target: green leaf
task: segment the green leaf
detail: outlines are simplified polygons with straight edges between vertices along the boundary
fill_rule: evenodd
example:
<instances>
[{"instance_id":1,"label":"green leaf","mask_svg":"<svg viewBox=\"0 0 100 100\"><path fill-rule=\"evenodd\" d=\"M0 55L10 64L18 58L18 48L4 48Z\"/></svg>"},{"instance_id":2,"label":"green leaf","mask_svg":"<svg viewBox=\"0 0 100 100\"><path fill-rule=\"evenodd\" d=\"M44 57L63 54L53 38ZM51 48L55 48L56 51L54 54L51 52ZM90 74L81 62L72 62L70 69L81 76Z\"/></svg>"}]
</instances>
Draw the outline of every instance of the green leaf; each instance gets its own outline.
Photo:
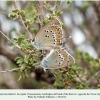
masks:
<instances>
[{"instance_id":1,"label":"green leaf","mask_svg":"<svg viewBox=\"0 0 100 100\"><path fill-rule=\"evenodd\" d=\"M64 83L62 79L57 79L54 84L54 86L61 88L60 89L64 88Z\"/></svg>"},{"instance_id":2,"label":"green leaf","mask_svg":"<svg viewBox=\"0 0 100 100\"><path fill-rule=\"evenodd\" d=\"M63 29L65 26L65 24L61 22L61 25Z\"/></svg>"},{"instance_id":3,"label":"green leaf","mask_svg":"<svg viewBox=\"0 0 100 100\"><path fill-rule=\"evenodd\" d=\"M97 89L100 89L100 84L98 84Z\"/></svg>"},{"instance_id":4,"label":"green leaf","mask_svg":"<svg viewBox=\"0 0 100 100\"><path fill-rule=\"evenodd\" d=\"M24 70L25 69L27 65L24 63L21 65L21 70Z\"/></svg>"},{"instance_id":5,"label":"green leaf","mask_svg":"<svg viewBox=\"0 0 100 100\"><path fill-rule=\"evenodd\" d=\"M29 74L27 73L26 72L25 77L29 77Z\"/></svg>"},{"instance_id":6,"label":"green leaf","mask_svg":"<svg viewBox=\"0 0 100 100\"><path fill-rule=\"evenodd\" d=\"M36 15L34 15L34 20L37 20L38 18L38 16Z\"/></svg>"},{"instance_id":7,"label":"green leaf","mask_svg":"<svg viewBox=\"0 0 100 100\"><path fill-rule=\"evenodd\" d=\"M27 25L30 25L31 21L28 19L27 19L23 22Z\"/></svg>"},{"instance_id":8,"label":"green leaf","mask_svg":"<svg viewBox=\"0 0 100 100\"><path fill-rule=\"evenodd\" d=\"M81 85L77 84L76 88L79 89L87 89L89 85L89 83L88 82L84 82L84 83L79 84Z\"/></svg>"},{"instance_id":9,"label":"green leaf","mask_svg":"<svg viewBox=\"0 0 100 100\"><path fill-rule=\"evenodd\" d=\"M18 38L13 38L13 40L18 41Z\"/></svg>"},{"instance_id":10,"label":"green leaf","mask_svg":"<svg viewBox=\"0 0 100 100\"><path fill-rule=\"evenodd\" d=\"M56 14L59 16L63 13L63 12L59 10L59 12L58 10Z\"/></svg>"},{"instance_id":11,"label":"green leaf","mask_svg":"<svg viewBox=\"0 0 100 100\"><path fill-rule=\"evenodd\" d=\"M85 1L82 7L85 11L90 5L91 4L87 1L86 3Z\"/></svg>"},{"instance_id":12,"label":"green leaf","mask_svg":"<svg viewBox=\"0 0 100 100\"><path fill-rule=\"evenodd\" d=\"M22 75L20 75L18 81L20 81L22 77Z\"/></svg>"},{"instance_id":13,"label":"green leaf","mask_svg":"<svg viewBox=\"0 0 100 100\"><path fill-rule=\"evenodd\" d=\"M16 57L15 60L16 61L21 60L19 59L23 59L20 57Z\"/></svg>"},{"instance_id":14,"label":"green leaf","mask_svg":"<svg viewBox=\"0 0 100 100\"><path fill-rule=\"evenodd\" d=\"M44 19L43 22L44 25L48 23L50 20L46 19Z\"/></svg>"},{"instance_id":15,"label":"green leaf","mask_svg":"<svg viewBox=\"0 0 100 100\"><path fill-rule=\"evenodd\" d=\"M18 18L18 14L14 13L15 14L8 14L8 17L12 18L14 20Z\"/></svg>"},{"instance_id":16,"label":"green leaf","mask_svg":"<svg viewBox=\"0 0 100 100\"><path fill-rule=\"evenodd\" d=\"M88 62L94 59L87 53L85 53L84 58L85 61Z\"/></svg>"},{"instance_id":17,"label":"green leaf","mask_svg":"<svg viewBox=\"0 0 100 100\"><path fill-rule=\"evenodd\" d=\"M25 45L25 44L28 45L28 42L25 40L24 39L21 43Z\"/></svg>"},{"instance_id":18,"label":"green leaf","mask_svg":"<svg viewBox=\"0 0 100 100\"><path fill-rule=\"evenodd\" d=\"M98 58L94 60L98 63L100 62L100 59Z\"/></svg>"},{"instance_id":19,"label":"green leaf","mask_svg":"<svg viewBox=\"0 0 100 100\"><path fill-rule=\"evenodd\" d=\"M22 10L21 9L20 14L22 17L25 17L25 12L26 11Z\"/></svg>"},{"instance_id":20,"label":"green leaf","mask_svg":"<svg viewBox=\"0 0 100 100\"><path fill-rule=\"evenodd\" d=\"M72 1L73 0L66 0L67 4L70 4Z\"/></svg>"},{"instance_id":21,"label":"green leaf","mask_svg":"<svg viewBox=\"0 0 100 100\"><path fill-rule=\"evenodd\" d=\"M20 10L16 9L13 9L12 12L14 13L16 13Z\"/></svg>"},{"instance_id":22,"label":"green leaf","mask_svg":"<svg viewBox=\"0 0 100 100\"><path fill-rule=\"evenodd\" d=\"M30 44L29 43L28 49L33 50L33 46Z\"/></svg>"},{"instance_id":23,"label":"green leaf","mask_svg":"<svg viewBox=\"0 0 100 100\"><path fill-rule=\"evenodd\" d=\"M73 78L71 74L68 73L67 75L68 79L72 79Z\"/></svg>"},{"instance_id":24,"label":"green leaf","mask_svg":"<svg viewBox=\"0 0 100 100\"><path fill-rule=\"evenodd\" d=\"M21 43L21 47L24 49L29 47L28 43L26 42L28 41L22 41Z\"/></svg>"},{"instance_id":25,"label":"green leaf","mask_svg":"<svg viewBox=\"0 0 100 100\"><path fill-rule=\"evenodd\" d=\"M76 78L73 78L72 81L73 83L77 83L77 82Z\"/></svg>"},{"instance_id":26,"label":"green leaf","mask_svg":"<svg viewBox=\"0 0 100 100\"><path fill-rule=\"evenodd\" d=\"M20 43L27 38L25 37L27 36L22 35L24 36L20 36L22 37L18 38L18 42Z\"/></svg>"},{"instance_id":27,"label":"green leaf","mask_svg":"<svg viewBox=\"0 0 100 100\"><path fill-rule=\"evenodd\" d=\"M17 60L17 64L22 64L24 60L23 59L22 57L21 59Z\"/></svg>"},{"instance_id":28,"label":"green leaf","mask_svg":"<svg viewBox=\"0 0 100 100\"><path fill-rule=\"evenodd\" d=\"M25 55L24 62L28 64L29 62L29 56Z\"/></svg>"}]
</instances>

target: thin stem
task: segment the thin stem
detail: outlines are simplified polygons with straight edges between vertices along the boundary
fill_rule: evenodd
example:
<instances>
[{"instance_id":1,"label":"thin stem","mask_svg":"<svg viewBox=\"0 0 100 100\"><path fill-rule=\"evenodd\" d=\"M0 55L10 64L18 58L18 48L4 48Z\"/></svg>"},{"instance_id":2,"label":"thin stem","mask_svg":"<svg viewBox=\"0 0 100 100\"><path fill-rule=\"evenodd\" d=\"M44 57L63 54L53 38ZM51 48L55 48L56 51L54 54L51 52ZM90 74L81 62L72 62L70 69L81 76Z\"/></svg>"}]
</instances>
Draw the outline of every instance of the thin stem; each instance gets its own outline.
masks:
<instances>
[{"instance_id":1,"label":"thin stem","mask_svg":"<svg viewBox=\"0 0 100 100\"><path fill-rule=\"evenodd\" d=\"M56 2L55 0L55 6L53 10L52 10L49 8L48 8L46 4L47 2L45 0L43 7L50 12L52 13L54 13L52 12L56 10L58 5L59 5L57 0Z\"/></svg>"},{"instance_id":2,"label":"thin stem","mask_svg":"<svg viewBox=\"0 0 100 100\"><path fill-rule=\"evenodd\" d=\"M6 69L5 71L0 71L0 73L3 73L16 71L20 69L21 68L16 68L9 70L10 69Z\"/></svg>"},{"instance_id":3,"label":"thin stem","mask_svg":"<svg viewBox=\"0 0 100 100\"><path fill-rule=\"evenodd\" d=\"M1 34L5 37L13 44L18 48L21 49L21 47L17 45L10 39L2 32L0 31Z\"/></svg>"},{"instance_id":4,"label":"thin stem","mask_svg":"<svg viewBox=\"0 0 100 100\"><path fill-rule=\"evenodd\" d=\"M40 62L33 64L32 66L40 65Z\"/></svg>"},{"instance_id":5,"label":"thin stem","mask_svg":"<svg viewBox=\"0 0 100 100\"><path fill-rule=\"evenodd\" d=\"M0 73L12 72L19 70L21 69L19 68L14 68L10 70L9 69L3 70L5 71L0 71ZM39 63L35 63L35 64L32 65L34 66L39 65Z\"/></svg>"},{"instance_id":6,"label":"thin stem","mask_svg":"<svg viewBox=\"0 0 100 100\"><path fill-rule=\"evenodd\" d=\"M36 6L37 10L39 23L41 27L43 26L42 22L44 18L43 3L43 1L35 1Z\"/></svg>"},{"instance_id":7,"label":"thin stem","mask_svg":"<svg viewBox=\"0 0 100 100\"><path fill-rule=\"evenodd\" d=\"M20 11L19 14L18 20L19 22L22 26L25 31L26 35L28 38L29 39L33 38L32 37L31 33L30 33L24 23L21 15L20 16ZM16 9L18 9L16 2L17 1L12 1L15 8Z\"/></svg>"}]
</instances>

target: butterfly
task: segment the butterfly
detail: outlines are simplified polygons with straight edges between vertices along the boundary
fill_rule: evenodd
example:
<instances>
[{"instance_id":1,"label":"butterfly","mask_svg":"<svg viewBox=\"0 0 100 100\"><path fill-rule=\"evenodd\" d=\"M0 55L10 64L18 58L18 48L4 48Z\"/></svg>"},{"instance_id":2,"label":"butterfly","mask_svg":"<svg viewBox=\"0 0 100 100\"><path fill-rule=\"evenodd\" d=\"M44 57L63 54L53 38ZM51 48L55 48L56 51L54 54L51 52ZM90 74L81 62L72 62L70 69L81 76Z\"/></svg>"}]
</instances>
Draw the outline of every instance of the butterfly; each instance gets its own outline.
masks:
<instances>
[{"instance_id":1,"label":"butterfly","mask_svg":"<svg viewBox=\"0 0 100 100\"><path fill-rule=\"evenodd\" d=\"M59 47L55 49L52 49L49 54L45 57L43 59L41 62L41 65L44 69L46 72L46 69L56 69L64 67L69 66L75 63L74 59L64 48L60 47Z\"/></svg>"},{"instance_id":2,"label":"butterfly","mask_svg":"<svg viewBox=\"0 0 100 100\"><path fill-rule=\"evenodd\" d=\"M39 50L52 50L50 49L55 48L61 45L62 43L61 38L62 40L62 29L60 21L56 18L54 19L48 23L43 27L42 27L36 35L34 39L31 40L31 42L35 48L37 48Z\"/></svg>"}]
</instances>

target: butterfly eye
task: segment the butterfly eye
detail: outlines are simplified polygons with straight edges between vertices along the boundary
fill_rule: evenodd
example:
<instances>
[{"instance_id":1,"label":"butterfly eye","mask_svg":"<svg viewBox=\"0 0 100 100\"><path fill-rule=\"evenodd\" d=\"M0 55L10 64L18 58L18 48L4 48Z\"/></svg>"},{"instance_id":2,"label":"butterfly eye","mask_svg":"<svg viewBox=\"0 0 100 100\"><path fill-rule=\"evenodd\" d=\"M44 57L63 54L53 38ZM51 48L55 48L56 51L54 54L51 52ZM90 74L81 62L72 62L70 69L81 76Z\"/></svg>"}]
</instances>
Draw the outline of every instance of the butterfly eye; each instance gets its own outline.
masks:
<instances>
[{"instance_id":1,"label":"butterfly eye","mask_svg":"<svg viewBox=\"0 0 100 100\"><path fill-rule=\"evenodd\" d=\"M31 39L31 42L34 42L34 39Z\"/></svg>"}]
</instances>

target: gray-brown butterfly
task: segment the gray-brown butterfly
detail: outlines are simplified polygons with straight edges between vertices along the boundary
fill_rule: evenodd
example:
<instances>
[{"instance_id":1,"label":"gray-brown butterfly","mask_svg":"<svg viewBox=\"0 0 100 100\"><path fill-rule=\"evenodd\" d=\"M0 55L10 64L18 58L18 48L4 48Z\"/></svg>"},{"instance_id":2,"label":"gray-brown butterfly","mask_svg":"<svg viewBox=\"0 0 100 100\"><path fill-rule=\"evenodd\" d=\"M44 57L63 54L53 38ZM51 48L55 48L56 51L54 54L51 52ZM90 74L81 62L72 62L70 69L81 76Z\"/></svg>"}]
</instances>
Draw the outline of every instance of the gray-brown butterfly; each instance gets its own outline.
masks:
<instances>
[{"instance_id":1,"label":"gray-brown butterfly","mask_svg":"<svg viewBox=\"0 0 100 100\"><path fill-rule=\"evenodd\" d=\"M33 45L35 47L39 50L52 50L50 49L55 48L61 45L62 43L61 39L62 41L62 29L60 21L56 18L54 19L48 23L43 27L42 27L36 35L34 39L31 40L31 42Z\"/></svg>"},{"instance_id":2,"label":"gray-brown butterfly","mask_svg":"<svg viewBox=\"0 0 100 100\"><path fill-rule=\"evenodd\" d=\"M52 49L48 55L44 58L43 59L41 62L41 66L45 69L43 70L50 69L56 69L64 67L69 66L75 63L74 58L64 49L60 47L59 47L55 49Z\"/></svg>"}]
</instances>

